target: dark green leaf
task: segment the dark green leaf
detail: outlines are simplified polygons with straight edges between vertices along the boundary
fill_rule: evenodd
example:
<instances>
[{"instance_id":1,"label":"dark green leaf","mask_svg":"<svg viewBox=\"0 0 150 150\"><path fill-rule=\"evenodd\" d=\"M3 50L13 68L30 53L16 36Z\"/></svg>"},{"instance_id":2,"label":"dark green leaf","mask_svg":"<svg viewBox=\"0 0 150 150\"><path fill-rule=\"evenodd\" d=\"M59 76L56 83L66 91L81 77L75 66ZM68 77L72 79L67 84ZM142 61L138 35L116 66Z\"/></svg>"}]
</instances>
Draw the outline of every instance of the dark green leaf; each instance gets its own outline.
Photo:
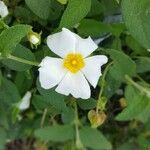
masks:
<instances>
[{"instance_id":1,"label":"dark green leaf","mask_svg":"<svg viewBox=\"0 0 150 150\"><path fill-rule=\"evenodd\" d=\"M66 142L64 141L72 140L74 137L74 130L72 126L70 125L53 125L55 126L51 126L36 130L35 132L35 136L39 138L44 141L48 141L61 142Z\"/></svg>"},{"instance_id":2,"label":"dark green leaf","mask_svg":"<svg viewBox=\"0 0 150 150\"><path fill-rule=\"evenodd\" d=\"M90 9L91 5L91 0L69 0L69 2L65 11L61 19L61 21L59 27L59 28L66 27L72 27L78 23L86 16Z\"/></svg>"},{"instance_id":3,"label":"dark green leaf","mask_svg":"<svg viewBox=\"0 0 150 150\"><path fill-rule=\"evenodd\" d=\"M79 33L80 34L84 36L89 36L98 37L104 35L104 33L106 33L110 32L109 26L106 24L99 21L98 21L91 19L85 19L81 21L79 27L77 29Z\"/></svg>"},{"instance_id":4,"label":"dark green leaf","mask_svg":"<svg viewBox=\"0 0 150 150\"><path fill-rule=\"evenodd\" d=\"M35 61L35 58L33 53L27 48L19 44L19 45L16 46L12 54L13 55L17 57L25 59L31 61ZM10 69L18 71L24 71L28 70L33 66L22 63L12 60L8 59L5 59L1 62L3 62L3 64L10 68Z\"/></svg>"},{"instance_id":5,"label":"dark green leaf","mask_svg":"<svg viewBox=\"0 0 150 150\"><path fill-rule=\"evenodd\" d=\"M149 29L150 23L150 1L148 0L122 0L122 9L123 17L125 21L125 23L130 32L136 40L138 40L145 48L149 49L150 47L150 27Z\"/></svg>"},{"instance_id":6,"label":"dark green leaf","mask_svg":"<svg viewBox=\"0 0 150 150\"><path fill-rule=\"evenodd\" d=\"M94 149L100 150L101 149L110 150L112 147L110 143L102 134L102 133L95 129L93 129L89 127L83 127L82 129L81 127L80 134L81 140L83 144L87 147Z\"/></svg>"},{"instance_id":7,"label":"dark green leaf","mask_svg":"<svg viewBox=\"0 0 150 150\"><path fill-rule=\"evenodd\" d=\"M43 19L47 20L50 16L52 10L51 9L51 5L50 0L25 0L25 1L27 5L36 15L42 19Z\"/></svg>"}]
</instances>

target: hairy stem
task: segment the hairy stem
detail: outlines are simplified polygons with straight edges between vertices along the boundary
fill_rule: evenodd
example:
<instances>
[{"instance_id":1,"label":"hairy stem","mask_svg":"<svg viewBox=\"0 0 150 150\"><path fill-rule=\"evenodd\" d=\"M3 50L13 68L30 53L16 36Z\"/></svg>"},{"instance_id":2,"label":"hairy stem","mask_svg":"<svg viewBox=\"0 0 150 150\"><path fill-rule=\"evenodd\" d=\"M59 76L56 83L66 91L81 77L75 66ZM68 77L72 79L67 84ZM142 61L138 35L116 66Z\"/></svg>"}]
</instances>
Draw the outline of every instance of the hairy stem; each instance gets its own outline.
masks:
<instances>
[{"instance_id":1,"label":"hairy stem","mask_svg":"<svg viewBox=\"0 0 150 150\"><path fill-rule=\"evenodd\" d=\"M80 123L78 114L78 110L76 101L75 100L74 107L75 111L75 115L74 122L76 135L76 139L75 143L77 148L79 149L83 149L84 147L80 139L79 127Z\"/></svg>"},{"instance_id":2,"label":"hairy stem","mask_svg":"<svg viewBox=\"0 0 150 150\"><path fill-rule=\"evenodd\" d=\"M133 86L140 91L145 94L149 97L150 97L150 89L145 88L134 81L131 79L133 78L131 78L127 75L125 75L125 79Z\"/></svg>"},{"instance_id":3,"label":"hairy stem","mask_svg":"<svg viewBox=\"0 0 150 150\"><path fill-rule=\"evenodd\" d=\"M104 90L105 84L105 78L109 69L109 67L114 63L112 62L110 63L109 63L105 69L101 79L102 83L99 95L96 108L96 112L98 113L99 109L99 102L102 96Z\"/></svg>"},{"instance_id":4,"label":"hairy stem","mask_svg":"<svg viewBox=\"0 0 150 150\"><path fill-rule=\"evenodd\" d=\"M41 121L41 129L43 127L47 113L47 108L45 108L43 112L42 118Z\"/></svg>"},{"instance_id":5,"label":"hairy stem","mask_svg":"<svg viewBox=\"0 0 150 150\"><path fill-rule=\"evenodd\" d=\"M10 54L7 58L18 62L30 65L35 66L39 66L39 64L40 63L31 61L21 58L11 55Z\"/></svg>"}]
</instances>

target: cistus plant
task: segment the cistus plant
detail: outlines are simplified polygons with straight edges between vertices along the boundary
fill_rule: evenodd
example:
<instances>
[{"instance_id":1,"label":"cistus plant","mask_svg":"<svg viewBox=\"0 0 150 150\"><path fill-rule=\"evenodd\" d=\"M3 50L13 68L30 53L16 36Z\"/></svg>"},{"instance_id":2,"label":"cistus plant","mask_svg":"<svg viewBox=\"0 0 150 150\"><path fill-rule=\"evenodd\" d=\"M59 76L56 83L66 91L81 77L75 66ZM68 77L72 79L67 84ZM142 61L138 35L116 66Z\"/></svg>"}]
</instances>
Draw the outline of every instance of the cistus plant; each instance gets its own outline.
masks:
<instances>
[{"instance_id":1,"label":"cistus plant","mask_svg":"<svg viewBox=\"0 0 150 150\"><path fill-rule=\"evenodd\" d=\"M4 0L0 0L0 150L20 150L22 149L29 150L150 150L150 46L150 0Z\"/></svg>"}]
</instances>

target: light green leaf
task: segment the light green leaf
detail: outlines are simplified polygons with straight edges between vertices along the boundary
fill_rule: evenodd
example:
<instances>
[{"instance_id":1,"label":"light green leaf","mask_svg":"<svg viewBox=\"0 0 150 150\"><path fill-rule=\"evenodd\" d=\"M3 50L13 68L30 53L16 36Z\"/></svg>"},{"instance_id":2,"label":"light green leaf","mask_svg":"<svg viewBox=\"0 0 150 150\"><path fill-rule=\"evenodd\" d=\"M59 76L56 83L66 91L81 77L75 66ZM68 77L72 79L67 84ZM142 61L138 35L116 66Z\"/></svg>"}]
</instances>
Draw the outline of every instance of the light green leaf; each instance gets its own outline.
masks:
<instances>
[{"instance_id":1,"label":"light green leaf","mask_svg":"<svg viewBox=\"0 0 150 150\"><path fill-rule=\"evenodd\" d=\"M148 57L138 57L136 61L135 60L137 67L138 68L136 68L138 73L140 73L149 72L150 70L150 58Z\"/></svg>"},{"instance_id":2,"label":"light green leaf","mask_svg":"<svg viewBox=\"0 0 150 150\"><path fill-rule=\"evenodd\" d=\"M111 73L114 78L121 81L122 80L123 80L125 75L134 76L136 72L136 65L135 63L130 57L123 53L123 52L111 49L112 50L107 50L106 53L108 53L113 60L114 62L113 69L111 69Z\"/></svg>"},{"instance_id":3,"label":"light green leaf","mask_svg":"<svg viewBox=\"0 0 150 150\"><path fill-rule=\"evenodd\" d=\"M116 118L117 120L122 121L130 120L135 119L140 115L142 115L142 114L145 110L149 104L150 103L148 97L147 97L141 93L138 93L140 92L136 90L131 86L127 86L125 93L125 97L128 103L128 105ZM148 117L150 116L148 113Z\"/></svg>"},{"instance_id":4,"label":"light green leaf","mask_svg":"<svg viewBox=\"0 0 150 150\"><path fill-rule=\"evenodd\" d=\"M17 25L13 26L3 31L0 35L0 53L1 51L4 55L7 54L11 53L16 45L19 44L19 43L23 37L27 35L27 33L31 30L31 26L27 25Z\"/></svg>"},{"instance_id":5,"label":"light green leaf","mask_svg":"<svg viewBox=\"0 0 150 150\"><path fill-rule=\"evenodd\" d=\"M67 7L61 19L61 21L59 27L59 28L66 27L72 27L81 21L87 14L90 10L91 4L91 0L69 0Z\"/></svg>"},{"instance_id":6,"label":"light green leaf","mask_svg":"<svg viewBox=\"0 0 150 150\"><path fill-rule=\"evenodd\" d=\"M105 149L106 150L110 150L112 147L109 141L103 136L101 132L100 133L97 129L93 129L89 127L83 127L82 129L81 127L80 133L80 137L83 144L84 145L87 147L94 149L101 150Z\"/></svg>"},{"instance_id":7,"label":"light green leaf","mask_svg":"<svg viewBox=\"0 0 150 150\"><path fill-rule=\"evenodd\" d=\"M72 140L74 137L74 130L72 126L70 125L53 125L55 126L51 126L36 130L35 132L35 136L40 139L44 141L49 141L60 142L64 142L70 140Z\"/></svg>"},{"instance_id":8,"label":"light green leaf","mask_svg":"<svg viewBox=\"0 0 150 150\"><path fill-rule=\"evenodd\" d=\"M35 61L35 58L33 53L27 48L19 44L19 45L16 46L12 54L13 55L17 57L25 59L31 61ZM33 66L22 63L12 60L8 59L5 59L1 62L3 62L3 64L10 68L10 69L18 71L24 71L28 70Z\"/></svg>"},{"instance_id":9,"label":"light green leaf","mask_svg":"<svg viewBox=\"0 0 150 150\"><path fill-rule=\"evenodd\" d=\"M133 37L137 40L146 48L150 48L150 14L150 1L148 0L122 0L122 11L124 20L126 25Z\"/></svg>"}]
</instances>

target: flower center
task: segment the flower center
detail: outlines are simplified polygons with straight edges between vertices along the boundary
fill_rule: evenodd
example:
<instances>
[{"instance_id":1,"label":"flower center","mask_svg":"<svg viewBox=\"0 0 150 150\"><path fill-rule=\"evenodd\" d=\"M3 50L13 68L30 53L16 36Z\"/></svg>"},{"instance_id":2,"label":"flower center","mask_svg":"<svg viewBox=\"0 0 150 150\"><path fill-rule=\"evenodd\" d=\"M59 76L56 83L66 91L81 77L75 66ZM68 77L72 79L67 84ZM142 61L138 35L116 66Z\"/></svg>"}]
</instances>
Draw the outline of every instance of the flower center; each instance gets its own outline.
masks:
<instances>
[{"instance_id":1,"label":"flower center","mask_svg":"<svg viewBox=\"0 0 150 150\"><path fill-rule=\"evenodd\" d=\"M63 62L64 67L70 71L70 72L75 73L76 73L84 67L85 65L84 59L81 54L77 53L76 54L72 53L69 53L66 57L65 59L64 57L64 64Z\"/></svg>"}]
</instances>

